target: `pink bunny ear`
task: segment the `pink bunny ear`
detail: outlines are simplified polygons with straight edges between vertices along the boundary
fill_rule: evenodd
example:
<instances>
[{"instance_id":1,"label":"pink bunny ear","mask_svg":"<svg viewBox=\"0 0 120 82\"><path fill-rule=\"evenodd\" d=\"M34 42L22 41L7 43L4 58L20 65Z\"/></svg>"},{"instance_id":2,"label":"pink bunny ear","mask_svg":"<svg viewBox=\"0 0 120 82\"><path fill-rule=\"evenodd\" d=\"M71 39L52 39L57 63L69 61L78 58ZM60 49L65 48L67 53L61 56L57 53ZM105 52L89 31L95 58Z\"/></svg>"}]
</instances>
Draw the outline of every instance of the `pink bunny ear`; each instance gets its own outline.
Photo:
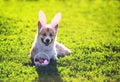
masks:
<instances>
[{"instance_id":1,"label":"pink bunny ear","mask_svg":"<svg viewBox=\"0 0 120 82\"><path fill-rule=\"evenodd\" d=\"M40 22L39 22L42 27L45 27L46 23L46 17L43 11L40 10L38 16Z\"/></svg>"},{"instance_id":2,"label":"pink bunny ear","mask_svg":"<svg viewBox=\"0 0 120 82\"><path fill-rule=\"evenodd\" d=\"M51 23L52 28L53 28L57 27L61 19L61 13L59 13L55 15L52 21L52 25Z\"/></svg>"}]
</instances>

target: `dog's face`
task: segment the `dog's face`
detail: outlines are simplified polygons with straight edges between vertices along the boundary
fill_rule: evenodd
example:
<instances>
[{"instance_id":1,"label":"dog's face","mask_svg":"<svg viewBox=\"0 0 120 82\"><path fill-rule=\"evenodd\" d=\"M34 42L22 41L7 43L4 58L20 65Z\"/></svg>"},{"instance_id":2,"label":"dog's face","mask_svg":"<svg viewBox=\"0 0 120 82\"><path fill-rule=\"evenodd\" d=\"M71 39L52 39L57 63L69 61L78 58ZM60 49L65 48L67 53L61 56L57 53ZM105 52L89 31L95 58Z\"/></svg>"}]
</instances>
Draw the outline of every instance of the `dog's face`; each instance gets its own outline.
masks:
<instances>
[{"instance_id":1,"label":"dog's face","mask_svg":"<svg viewBox=\"0 0 120 82\"><path fill-rule=\"evenodd\" d=\"M47 46L53 42L54 42L56 35L57 34L53 31L54 30L48 27L47 27L43 29L38 33L39 35L39 39L40 37L41 42Z\"/></svg>"},{"instance_id":2,"label":"dog's face","mask_svg":"<svg viewBox=\"0 0 120 82\"><path fill-rule=\"evenodd\" d=\"M39 17L38 26L38 37L40 41L41 39L41 42L47 46L53 42L54 42L56 36L58 25L58 24L60 21L61 17L61 13L56 14L53 19L50 25L47 25L46 22L46 18L45 14L41 11L40 10L38 17Z\"/></svg>"}]
</instances>

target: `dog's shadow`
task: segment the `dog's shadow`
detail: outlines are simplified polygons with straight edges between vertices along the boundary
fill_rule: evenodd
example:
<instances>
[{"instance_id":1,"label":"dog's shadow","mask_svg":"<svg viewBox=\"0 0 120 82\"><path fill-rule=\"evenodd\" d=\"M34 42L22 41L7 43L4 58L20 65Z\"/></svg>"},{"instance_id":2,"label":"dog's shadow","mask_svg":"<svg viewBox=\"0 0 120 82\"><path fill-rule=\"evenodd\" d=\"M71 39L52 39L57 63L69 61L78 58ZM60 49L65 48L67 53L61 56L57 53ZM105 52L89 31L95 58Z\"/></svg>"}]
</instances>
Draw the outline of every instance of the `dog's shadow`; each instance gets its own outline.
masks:
<instances>
[{"instance_id":1,"label":"dog's shadow","mask_svg":"<svg viewBox=\"0 0 120 82\"><path fill-rule=\"evenodd\" d=\"M50 64L47 66L42 66L44 67L39 66L38 68L36 65L36 69L38 76L38 78L37 78L33 81L38 82L63 82L58 71L56 61L52 60L51 60Z\"/></svg>"}]
</instances>

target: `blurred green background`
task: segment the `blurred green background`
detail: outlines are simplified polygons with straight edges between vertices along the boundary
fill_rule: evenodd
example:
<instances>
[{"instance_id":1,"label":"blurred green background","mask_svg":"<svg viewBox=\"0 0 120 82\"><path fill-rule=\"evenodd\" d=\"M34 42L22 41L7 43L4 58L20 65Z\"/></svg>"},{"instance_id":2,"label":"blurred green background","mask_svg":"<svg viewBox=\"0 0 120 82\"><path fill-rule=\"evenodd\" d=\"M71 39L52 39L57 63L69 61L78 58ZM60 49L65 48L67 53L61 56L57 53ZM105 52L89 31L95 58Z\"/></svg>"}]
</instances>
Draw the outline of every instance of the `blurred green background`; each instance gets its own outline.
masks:
<instances>
[{"instance_id":1,"label":"blurred green background","mask_svg":"<svg viewBox=\"0 0 120 82\"><path fill-rule=\"evenodd\" d=\"M17 82L31 82L29 81L38 82L119 82L120 80L120 0L0 0L0 82L5 82L7 81L12 82L16 81ZM57 41L62 43L66 46L71 49L72 53L70 56L61 58L57 61L51 61L50 65L46 67L38 67L32 66L29 57L29 52L33 42L35 34L37 29L38 15L39 10L43 10L47 17L48 23L50 23L54 15L58 12L62 12L62 19L59 25Z\"/></svg>"}]
</instances>

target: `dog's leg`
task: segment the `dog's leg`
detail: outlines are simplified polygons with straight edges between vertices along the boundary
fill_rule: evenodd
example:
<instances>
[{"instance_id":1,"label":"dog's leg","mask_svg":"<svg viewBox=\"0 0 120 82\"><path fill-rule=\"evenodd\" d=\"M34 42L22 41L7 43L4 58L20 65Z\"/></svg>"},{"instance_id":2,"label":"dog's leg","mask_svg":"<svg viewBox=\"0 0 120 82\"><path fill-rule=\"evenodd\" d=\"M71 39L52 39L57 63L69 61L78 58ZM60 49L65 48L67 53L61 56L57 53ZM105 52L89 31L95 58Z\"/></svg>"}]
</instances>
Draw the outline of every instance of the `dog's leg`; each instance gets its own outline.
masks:
<instances>
[{"instance_id":1,"label":"dog's leg","mask_svg":"<svg viewBox=\"0 0 120 82\"><path fill-rule=\"evenodd\" d=\"M70 54L71 52L68 48L64 46L64 45L57 42L56 43L56 47L57 55L58 57L62 56L66 56Z\"/></svg>"},{"instance_id":2,"label":"dog's leg","mask_svg":"<svg viewBox=\"0 0 120 82\"><path fill-rule=\"evenodd\" d=\"M38 53L38 49L36 48L32 48L30 52L30 59L31 59L33 66L34 64L34 58L37 53Z\"/></svg>"}]
</instances>

